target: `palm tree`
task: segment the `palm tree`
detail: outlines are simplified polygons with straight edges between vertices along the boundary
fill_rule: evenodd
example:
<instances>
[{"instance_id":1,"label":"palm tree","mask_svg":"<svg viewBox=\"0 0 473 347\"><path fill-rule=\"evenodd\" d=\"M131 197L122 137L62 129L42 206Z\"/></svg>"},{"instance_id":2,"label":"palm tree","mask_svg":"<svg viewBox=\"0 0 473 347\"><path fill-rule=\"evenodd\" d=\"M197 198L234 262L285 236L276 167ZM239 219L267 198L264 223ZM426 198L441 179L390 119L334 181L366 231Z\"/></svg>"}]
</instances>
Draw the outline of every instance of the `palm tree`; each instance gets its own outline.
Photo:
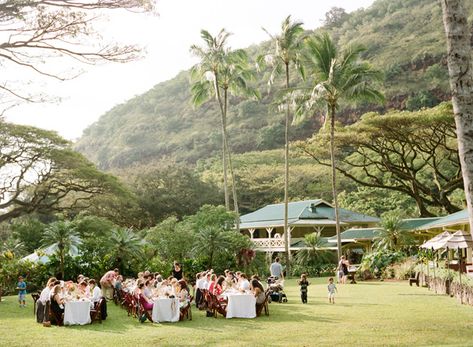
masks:
<instances>
[{"instance_id":1,"label":"palm tree","mask_svg":"<svg viewBox=\"0 0 473 347\"><path fill-rule=\"evenodd\" d=\"M124 265L126 260L140 257L142 255L144 246L142 241L131 229L123 228L117 228L112 231L112 233L108 242L108 247L110 255L115 258L116 264L120 271L120 273L124 273Z\"/></svg>"},{"instance_id":2,"label":"palm tree","mask_svg":"<svg viewBox=\"0 0 473 347\"><path fill-rule=\"evenodd\" d=\"M313 233L305 235L304 240L305 245L306 244L307 248L301 250L296 254L295 259L296 263L302 266L313 265L330 262L331 258L331 253L323 249L322 240L320 232L313 232Z\"/></svg>"},{"instance_id":3,"label":"palm tree","mask_svg":"<svg viewBox=\"0 0 473 347\"><path fill-rule=\"evenodd\" d=\"M334 134L336 114L342 100L350 102L365 101L374 101L379 102L383 100L382 94L372 86L372 82L380 78L380 73L372 68L368 63L360 62L360 54L366 49L359 45L350 45L342 51L338 50L328 34L325 33L306 39L305 66L315 85L306 96L306 101L300 109L306 112L316 106L323 106L327 113L324 129L330 120L330 148L332 189L335 212L337 243L338 257L341 257L340 225L336 178L336 166L334 142Z\"/></svg>"},{"instance_id":4,"label":"palm tree","mask_svg":"<svg viewBox=\"0 0 473 347\"><path fill-rule=\"evenodd\" d=\"M473 124L472 120L473 116L473 95L470 88L473 84L473 74L472 67L473 63L471 55L471 30L468 21L468 15L462 0L445 0L441 2L443 14L443 19L447 41L447 60L448 64L450 85L456 125L458 141L458 147L469 217L470 225L470 233L473 235Z\"/></svg>"},{"instance_id":5,"label":"palm tree","mask_svg":"<svg viewBox=\"0 0 473 347\"><path fill-rule=\"evenodd\" d=\"M263 28L264 31L270 36L272 45L272 52L258 58L259 65L269 64L272 68L268 84L271 86L277 76L283 73L285 74L285 92L288 93L290 86L290 66L294 65L299 68L301 75L304 76L303 70L299 59L301 54L303 41L302 35L304 31L302 22L292 21L289 15L282 23L280 35L273 35ZM288 195L289 179L289 127L291 116L289 99L287 97L285 105L285 150L284 154L285 162L284 191L284 235L287 273L290 273L290 260L288 230L288 203L289 199Z\"/></svg>"},{"instance_id":6,"label":"palm tree","mask_svg":"<svg viewBox=\"0 0 473 347\"><path fill-rule=\"evenodd\" d=\"M245 50L230 50L226 45L227 39L231 34L222 29L215 38L206 30L201 30L201 36L205 43L204 47L195 45L191 46L191 53L201 59L200 63L196 64L191 70L191 79L194 81L191 88L192 96L192 102L198 106L214 97L219 107L221 118L222 146L222 159L224 184L225 206L230 211L230 202L228 188L227 168L229 165L232 182L232 192L234 205L234 209L238 217L239 213L235 179L227 131L227 114L229 93L242 94L246 96L258 96L257 92L247 86L247 80L252 79L253 75L248 66L248 58Z\"/></svg>"},{"instance_id":7,"label":"palm tree","mask_svg":"<svg viewBox=\"0 0 473 347\"><path fill-rule=\"evenodd\" d=\"M60 269L63 280L65 273L64 268L64 260L65 256L68 252L72 252L77 253L77 247L80 243L80 240L76 231L73 223L69 221L57 221L53 223L46 227L42 239L42 247L48 247L54 244L57 248L57 252L59 257L60 263Z\"/></svg>"},{"instance_id":8,"label":"palm tree","mask_svg":"<svg viewBox=\"0 0 473 347\"><path fill-rule=\"evenodd\" d=\"M381 225L382 228L375 242L374 247L379 250L389 250L398 251L405 247L412 245L414 243L414 239L408 230L402 229L402 219L397 215L384 216Z\"/></svg>"},{"instance_id":9,"label":"palm tree","mask_svg":"<svg viewBox=\"0 0 473 347\"><path fill-rule=\"evenodd\" d=\"M209 262L208 266L212 268L214 258L220 251L228 248L230 242L225 231L217 227L211 226L199 230L196 234L194 243L193 252L195 256L204 256L208 257Z\"/></svg>"}]
</instances>

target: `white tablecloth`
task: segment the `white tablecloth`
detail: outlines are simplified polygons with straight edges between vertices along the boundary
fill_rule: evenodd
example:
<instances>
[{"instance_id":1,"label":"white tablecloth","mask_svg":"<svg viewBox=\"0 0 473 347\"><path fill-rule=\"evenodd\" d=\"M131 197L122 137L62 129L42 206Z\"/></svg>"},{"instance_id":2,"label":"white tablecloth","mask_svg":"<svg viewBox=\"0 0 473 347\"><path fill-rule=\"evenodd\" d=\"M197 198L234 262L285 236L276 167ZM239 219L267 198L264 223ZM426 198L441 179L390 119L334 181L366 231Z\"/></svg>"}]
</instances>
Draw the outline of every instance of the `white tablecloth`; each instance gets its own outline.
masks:
<instances>
[{"instance_id":1,"label":"white tablecloth","mask_svg":"<svg viewBox=\"0 0 473 347\"><path fill-rule=\"evenodd\" d=\"M179 304L179 300L176 298L172 299L168 298L161 298L154 300L154 303L152 313L152 318L154 322L175 322L179 321L180 313Z\"/></svg>"},{"instance_id":2,"label":"white tablecloth","mask_svg":"<svg viewBox=\"0 0 473 347\"><path fill-rule=\"evenodd\" d=\"M73 301L65 303L64 320L64 325L83 325L91 323L90 312L90 301Z\"/></svg>"},{"instance_id":3,"label":"white tablecloth","mask_svg":"<svg viewBox=\"0 0 473 347\"><path fill-rule=\"evenodd\" d=\"M227 297L228 301L227 308L227 313L226 318L256 318L256 299L253 294L228 294Z\"/></svg>"}]
</instances>

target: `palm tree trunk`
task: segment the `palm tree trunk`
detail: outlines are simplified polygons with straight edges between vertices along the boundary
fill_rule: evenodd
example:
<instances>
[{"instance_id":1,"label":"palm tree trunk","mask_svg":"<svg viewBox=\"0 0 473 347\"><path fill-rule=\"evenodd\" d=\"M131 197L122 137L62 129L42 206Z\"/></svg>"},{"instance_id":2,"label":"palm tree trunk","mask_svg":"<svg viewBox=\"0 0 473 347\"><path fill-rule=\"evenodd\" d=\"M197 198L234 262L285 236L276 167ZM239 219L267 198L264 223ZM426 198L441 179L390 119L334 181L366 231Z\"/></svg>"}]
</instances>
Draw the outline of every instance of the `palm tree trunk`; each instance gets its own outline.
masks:
<instances>
[{"instance_id":1,"label":"palm tree trunk","mask_svg":"<svg viewBox=\"0 0 473 347\"><path fill-rule=\"evenodd\" d=\"M222 142L222 161L223 169L224 191L225 207L227 211L230 210L230 202L228 190L227 164L227 158L226 151L227 153L226 142L226 118L220 92L220 88L218 82L218 74L214 71L214 82L215 94L221 113L221 120Z\"/></svg>"},{"instance_id":2,"label":"palm tree trunk","mask_svg":"<svg viewBox=\"0 0 473 347\"><path fill-rule=\"evenodd\" d=\"M228 135L226 129L226 122L225 124L224 130L225 134L225 145L226 151L228 155L228 164L230 169L230 173L232 184L232 192L234 205L234 209L236 216L236 228L238 232L241 228L239 227L240 223L238 203L236 188L236 182L234 174L233 165L231 155L231 151L229 147L228 141ZM224 92L224 107L225 121L227 118L228 96L227 91L228 91L225 87Z\"/></svg>"},{"instance_id":3,"label":"palm tree trunk","mask_svg":"<svg viewBox=\"0 0 473 347\"><path fill-rule=\"evenodd\" d=\"M60 267L62 278L62 280L65 280L65 276L64 263L64 250L60 250Z\"/></svg>"},{"instance_id":4,"label":"palm tree trunk","mask_svg":"<svg viewBox=\"0 0 473 347\"><path fill-rule=\"evenodd\" d=\"M288 203L289 169L289 120L290 116L289 99L286 102L285 130L285 151L284 155L285 161L284 189L284 237L286 260L286 267L287 275L291 274L290 273L290 261L289 234L288 221ZM286 70L286 91L289 92L289 66L288 62L285 66Z\"/></svg>"},{"instance_id":5,"label":"palm tree trunk","mask_svg":"<svg viewBox=\"0 0 473 347\"><path fill-rule=\"evenodd\" d=\"M336 182L336 164L334 142L335 118L335 104L329 105L330 129L330 147L331 165L331 169L332 189L335 212L336 231L337 239L337 252L338 258L339 260L342 254L341 247L340 224L339 218L338 197L337 187Z\"/></svg>"},{"instance_id":6,"label":"palm tree trunk","mask_svg":"<svg viewBox=\"0 0 473 347\"><path fill-rule=\"evenodd\" d=\"M473 124L473 78L471 52L471 35L468 23L466 10L461 0L442 0L443 21L447 38L447 58L452 96L452 100L456 125L458 142L458 147L470 223L470 232L473 236Z\"/></svg>"}]
</instances>

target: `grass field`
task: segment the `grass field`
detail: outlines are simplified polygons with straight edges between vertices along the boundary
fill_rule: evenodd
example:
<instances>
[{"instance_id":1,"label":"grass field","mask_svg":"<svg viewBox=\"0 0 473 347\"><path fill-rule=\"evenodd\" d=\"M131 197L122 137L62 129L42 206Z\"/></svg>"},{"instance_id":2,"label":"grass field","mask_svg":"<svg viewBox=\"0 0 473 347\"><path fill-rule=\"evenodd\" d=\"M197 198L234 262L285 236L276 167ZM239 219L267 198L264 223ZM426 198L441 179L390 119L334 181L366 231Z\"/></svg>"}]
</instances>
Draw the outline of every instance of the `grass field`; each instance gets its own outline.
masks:
<instances>
[{"instance_id":1,"label":"grass field","mask_svg":"<svg viewBox=\"0 0 473 347\"><path fill-rule=\"evenodd\" d=\"M425 288L409 287L406 282L369 282L340 286L335 305L328 304L326 297L326 279L312 279L309 289L309 304L301 305L295 280L286 281L286 292L289 302L284 304L270 303L270 316L264 316L253 320L214 318L206 318L204 312L193 309L193 320L171 324L155 324L148 322L141 324L135 319L127 316L126 311L109 304L109 318L101 324L97 323L86 326L44 328L34 321L31 298L26 309L20 309L14 296L4 297L0 305L0 346L130 346L145 345L166 346L170 345L181 346L208 345L231 346L314 346L322 345L391 346L413 345L418 346L473 346L473 307L462 305L452 298L433 294Z\"/></svg>"}]
</instances>

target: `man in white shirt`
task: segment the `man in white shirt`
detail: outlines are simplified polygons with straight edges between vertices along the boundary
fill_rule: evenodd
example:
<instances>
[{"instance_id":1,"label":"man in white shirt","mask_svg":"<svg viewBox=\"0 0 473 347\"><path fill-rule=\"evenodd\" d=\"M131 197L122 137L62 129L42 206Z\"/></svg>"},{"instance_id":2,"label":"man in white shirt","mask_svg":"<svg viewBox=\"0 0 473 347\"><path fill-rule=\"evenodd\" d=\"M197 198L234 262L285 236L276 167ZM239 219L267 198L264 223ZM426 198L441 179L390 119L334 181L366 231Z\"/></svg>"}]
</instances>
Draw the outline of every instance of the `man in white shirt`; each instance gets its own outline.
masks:
<instances>
[{"instance_id":1,"label":"man in white shirt","mask_svg":"<svg viewBox=\"0 0 473 347\"><path fill-rule=\"evenodd\" d=\"M54 284L57 280L57 279L53 277L48 280L46 287L43 289L37 302L37 309L36 314L38 323L43 323L44 319L48 320L48 316L45 311L46 307L46 303L50 300L50 294L52 287L53 289Z\"/></svg>"}]
</instances>

